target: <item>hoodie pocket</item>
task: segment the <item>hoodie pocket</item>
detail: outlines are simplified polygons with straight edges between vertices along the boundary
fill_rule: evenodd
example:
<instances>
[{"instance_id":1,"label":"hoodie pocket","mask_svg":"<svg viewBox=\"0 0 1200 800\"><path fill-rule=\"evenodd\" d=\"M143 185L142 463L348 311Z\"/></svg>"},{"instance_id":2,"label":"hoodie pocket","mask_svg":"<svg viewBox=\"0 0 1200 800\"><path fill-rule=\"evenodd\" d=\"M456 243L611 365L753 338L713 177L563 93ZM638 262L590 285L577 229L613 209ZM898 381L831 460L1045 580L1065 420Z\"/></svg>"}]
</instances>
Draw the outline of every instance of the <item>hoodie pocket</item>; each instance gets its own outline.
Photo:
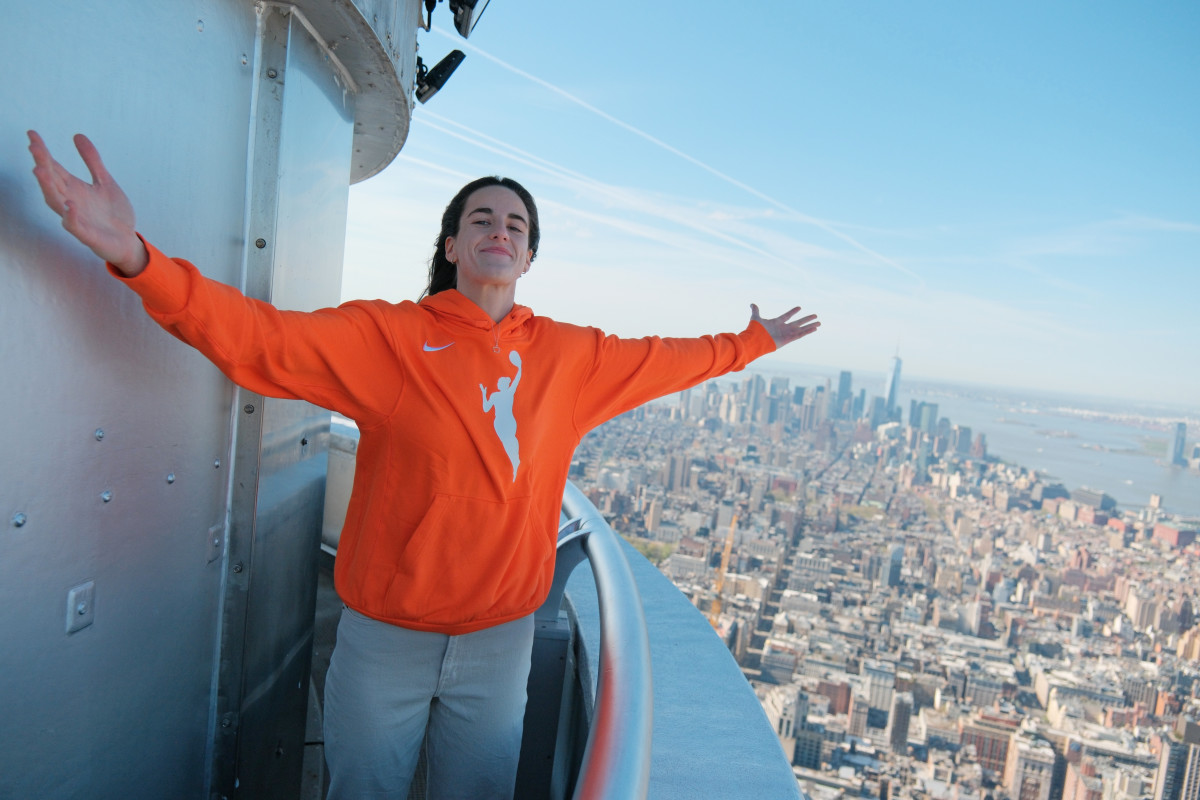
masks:
<instances>
[{"instance_id":1,"label":"hoodie pocket","mask_svg":"<svg viewBox=\"0 0 1200 800\"><path fill-rule=\"evenodd\" d=\"M553 572L554 535L543 533L530 517L530 497L496 501L439 494L406 545L389 583L385 599L385 614L390 618L416 621L430 625L461 625L477 620L499 619L535 609Z\"/></svg>"}]
</instances>

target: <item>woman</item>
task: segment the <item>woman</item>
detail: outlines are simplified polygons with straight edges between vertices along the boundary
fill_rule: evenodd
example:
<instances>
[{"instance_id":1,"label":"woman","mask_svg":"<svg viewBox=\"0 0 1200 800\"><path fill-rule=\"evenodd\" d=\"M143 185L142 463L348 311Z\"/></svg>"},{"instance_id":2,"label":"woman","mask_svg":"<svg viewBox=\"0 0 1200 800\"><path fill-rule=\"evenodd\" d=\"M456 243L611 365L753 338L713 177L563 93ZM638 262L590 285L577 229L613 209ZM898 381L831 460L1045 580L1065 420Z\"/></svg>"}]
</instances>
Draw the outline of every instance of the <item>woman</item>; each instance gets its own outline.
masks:
<instances>
[{"instance_id":1,"label":"woman","mask_svg":"<svg viewBox=\"0 0 1200 800\"><path fill-rule=\"evenodd\" d=\"M557 521L570 458L580 438L594 426L639 404L731 370L818 329L813 315L791 321L799 309L765 320L754 305L746 331L694 339L623 339L538 316L514 302L516 284L534 262L541 233L536 206L526 189L508 179L482 178L462 188L444 212L426 294L420 302L356 301L310 313L281 311L203 276L187 261L169 259L137 235L132 207L85 136L75 141L94 182L86 184L57 164L36 132L29 132L35 173L47 204L63 219L63 226L109 264L111 272L139 294L149 315L168 331L205 354L230 380L263 395L307 400L354 419L360 430L356 475L335 567L336 588L345 606L326 683L325 750L331 775L330 798L405 797L423 739L427 745L430 797L512 797L533 633L532 614L548 594L553 574Z\"/></svg>"}]
</instances>

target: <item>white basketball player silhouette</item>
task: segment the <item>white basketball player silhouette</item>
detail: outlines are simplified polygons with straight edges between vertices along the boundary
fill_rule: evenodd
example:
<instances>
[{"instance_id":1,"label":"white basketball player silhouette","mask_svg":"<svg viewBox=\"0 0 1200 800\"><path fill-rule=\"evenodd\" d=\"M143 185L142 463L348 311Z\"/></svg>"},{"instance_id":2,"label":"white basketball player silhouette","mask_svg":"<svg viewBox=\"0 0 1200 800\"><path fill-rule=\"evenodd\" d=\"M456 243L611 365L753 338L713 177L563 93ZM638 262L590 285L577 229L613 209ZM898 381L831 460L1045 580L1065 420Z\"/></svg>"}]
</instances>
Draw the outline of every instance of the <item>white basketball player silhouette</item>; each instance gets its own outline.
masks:
<instances>
[{"instance_id":1,"label":"white basketball player silhouette","mask_svg":"<svg viewBox=\"0 0 1200 800\"><path fill-rule=\"evenodd\" d=\"M521 378L522 366L521 358L518 352L510 351L508 360L518 368L515 378L502 377L498 379L496 391L489 397L487 388L483 384L479 384L483 400L483 412L495 409L494 428L509 458L513 468L513 480L516 480L519 463L519 455L517 435L517 425L513 412L514 396Z\"/></svg>"}]
</instances>

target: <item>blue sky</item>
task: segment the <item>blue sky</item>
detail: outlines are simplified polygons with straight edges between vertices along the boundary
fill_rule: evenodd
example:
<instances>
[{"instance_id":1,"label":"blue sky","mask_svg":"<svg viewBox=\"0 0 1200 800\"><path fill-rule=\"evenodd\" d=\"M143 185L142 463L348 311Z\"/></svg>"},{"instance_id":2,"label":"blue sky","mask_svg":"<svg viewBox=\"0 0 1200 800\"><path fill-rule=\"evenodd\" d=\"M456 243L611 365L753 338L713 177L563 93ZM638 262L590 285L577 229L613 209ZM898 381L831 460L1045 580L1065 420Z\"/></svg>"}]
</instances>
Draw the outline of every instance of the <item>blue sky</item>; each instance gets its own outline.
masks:
<instances>
[{"instance_id":1,"label":"blue sky","mask_svg":"<svg viewBox=\"0 0 1200 800\"><path fill-rule=\"evenodd\" d=\"M524 183L539 201L544 233L539 257L518 288L518 300L540 313L626 335L694 335L744 327L750 301L772 315L797 303L821 315L823 330L767 359L879 375L898 347L907 376L1173 403L1200 412L1200 5L1193 3L864 3L836 2L587 4L494 0L468 42L451 33L444 3L434 12L434 30L419 36L420 53L430 65L456 46L468 57L440 93L415 111L406 148L386 171L352 189L343 297L415 298L419 294L442 208L459 185L481 174L506 174Z\"/></svg>"}]
</instances>

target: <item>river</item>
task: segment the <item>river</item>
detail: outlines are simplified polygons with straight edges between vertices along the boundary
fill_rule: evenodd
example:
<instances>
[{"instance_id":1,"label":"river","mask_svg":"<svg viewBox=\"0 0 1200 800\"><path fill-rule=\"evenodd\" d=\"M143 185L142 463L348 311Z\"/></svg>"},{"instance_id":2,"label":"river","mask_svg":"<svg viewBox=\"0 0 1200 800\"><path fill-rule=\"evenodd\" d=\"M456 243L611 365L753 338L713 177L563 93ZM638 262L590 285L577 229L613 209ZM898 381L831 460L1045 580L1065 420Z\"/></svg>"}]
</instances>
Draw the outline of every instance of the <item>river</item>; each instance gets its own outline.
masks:
<instances>
[{"instance_id":1,"label":"river","mask_svg":"<svg viewBox=\"0 0 1200 800\"><path fill-rule=\"evenodd\" d=\"M900 393L906 423L911 399L938 404L938 416L985 434L989 455L1032 469L1064 484L1069 489L1085 487L1108 493L1126 510L1148 505L1151 494L1161 495L1163 508L1172 513L1200 517L1200 472L1166 463L1166 451L1172 435L1164 426L1168 418L1161 411L1140 413L1130 408L1123 413L1106 401L1046 396L1034 399L931 383L912 387ZM1187 456L1200 431L1193 423L1188 430Z\"/></svg>"},{"instance_id":2,"label":"river","mask_svg":"<svg viewBox=\"0 0 1200 800\"><path fill-rule=\"evenodd\" d=\"M990 456L1037 471L1072 490L1084 487L1110 494L1124 510L1137 510L1149 504L1151 494L1159 494L1165 511L1200 520L1200 471L1167 464L1166 452L1172 436L1167 423L1188 422L1186 456L1200 437L1200 409L1154 408L1100 398L1058 395L999 388L986 388L902 378L898 398L904 424L908 424L911 400L938 404L938 416L985 435ZM792 386L827 386L836 393L838 375L818 369L778 364L752 365L748 369L769 378L776 375L789 377ZM853 393L865 388L868 401L882 389L883 377L854 375ZM744 376L727 376L721 380L744 380Z\"/></svg>"}]
</instances>

